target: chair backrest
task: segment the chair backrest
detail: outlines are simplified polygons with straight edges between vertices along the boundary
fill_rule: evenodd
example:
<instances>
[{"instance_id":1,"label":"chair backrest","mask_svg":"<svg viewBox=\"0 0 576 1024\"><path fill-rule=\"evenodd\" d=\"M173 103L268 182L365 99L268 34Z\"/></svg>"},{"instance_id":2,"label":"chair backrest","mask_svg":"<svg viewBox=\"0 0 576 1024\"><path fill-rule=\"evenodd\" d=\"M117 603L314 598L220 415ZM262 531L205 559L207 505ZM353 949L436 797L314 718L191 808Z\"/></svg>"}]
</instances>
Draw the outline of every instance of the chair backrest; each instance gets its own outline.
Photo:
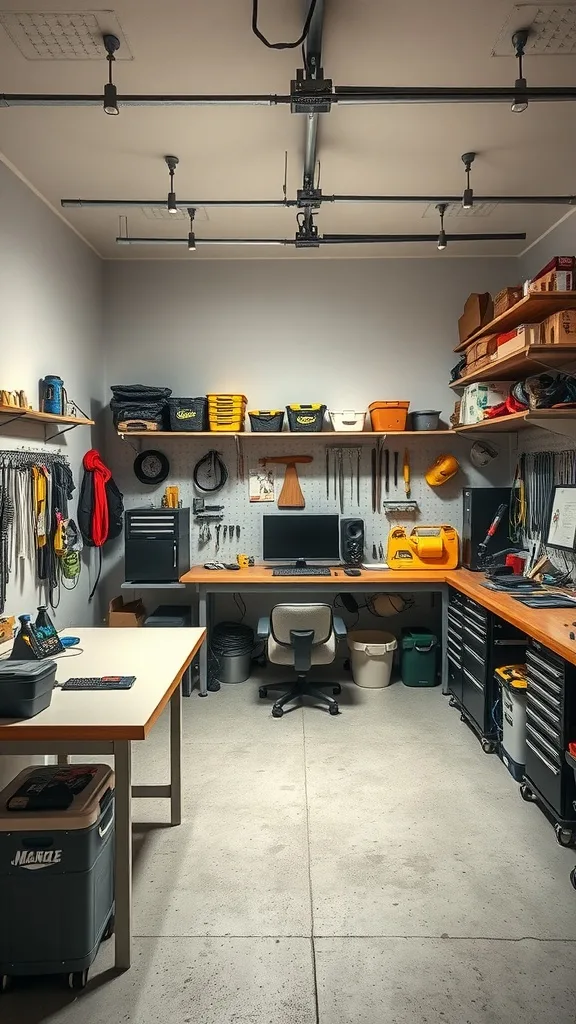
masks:
<instances>
[{"instance_id":1,"label":"chair backrest","mask_svg":"<svg viewBox=\"0 0 576 1024\"><path fill-rule=\"evenodd\" d=\"M313 647L325 643L331 638L333 630L333 619L331 605L316 603L314 604L283 604L277 605L272 609L270 621L272 638L279 644L283 646L292 646L290 634L292 630L314 630Z\"/></svg>"}]
</instances>

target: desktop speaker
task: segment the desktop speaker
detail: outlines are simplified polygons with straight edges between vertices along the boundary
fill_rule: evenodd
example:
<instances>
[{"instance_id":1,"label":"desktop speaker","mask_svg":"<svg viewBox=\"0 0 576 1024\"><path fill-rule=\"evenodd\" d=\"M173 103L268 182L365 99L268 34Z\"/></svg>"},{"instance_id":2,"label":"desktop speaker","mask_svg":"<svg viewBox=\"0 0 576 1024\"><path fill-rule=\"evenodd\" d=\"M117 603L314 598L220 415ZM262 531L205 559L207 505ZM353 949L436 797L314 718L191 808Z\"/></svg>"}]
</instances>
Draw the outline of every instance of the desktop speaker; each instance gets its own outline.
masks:
<instances>
[{"instance_id":1,"label":"desktop speaker","mask_svg":"<svg viewBox=\"0 0 576 1024\"><path fill-rule=\"evenodd\" d=\"M344 564L351 566L357 566L361 564L364 557L364 546L365 542L364 529L364 520L356 518L349 518L345 519L340 519L340 548L341 558Z\"/></svg>"}]
</instances>

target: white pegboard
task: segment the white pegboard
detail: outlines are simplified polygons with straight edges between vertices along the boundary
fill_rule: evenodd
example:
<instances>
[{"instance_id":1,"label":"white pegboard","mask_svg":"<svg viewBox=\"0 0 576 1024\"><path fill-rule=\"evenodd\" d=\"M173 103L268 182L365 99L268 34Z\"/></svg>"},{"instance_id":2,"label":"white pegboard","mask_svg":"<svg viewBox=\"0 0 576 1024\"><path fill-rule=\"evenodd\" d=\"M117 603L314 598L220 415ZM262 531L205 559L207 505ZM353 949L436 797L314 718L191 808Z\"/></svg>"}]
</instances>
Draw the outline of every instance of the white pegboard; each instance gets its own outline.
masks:
<instances>
[{"instance_id":1,"label":"white pegboard","mask_svg":"<svg viewBox=\"0 0 576 1024\"><path fill-rule=\"evenodd\" d=\"M355 474L352 499L350 495L350 469L345 461L343 516L357 516L365 520L366 556L371 557L373 544L386 546L390 525L449 524L461 529L461 493L464 486L504 485L510 481L510 464L507 445L502 445L500 458L483 471L473 468L468 459L472 439L440 436L390 437L387 446L390 450L390 489L387 495L382 484L382 499L405 499L402 469L404 449L408 447L411 469L411 498L419 503L419 514L414 517L390 517L372 512L371 481L371 461L372 439L359 441L351 434L350 439L334 438L327 432L314 438L288 434L283 438L262 436L244 439L245 482L238 482L234 438L196 438L192 435L177 437L113 439L107 455L116 481L123 494L126 509L159 506L167 484L179 486L182 504L191 508L193 497L204 496L207 504L223 504L225 508L223 524L240 526L240 539L223 543L221 530L219 559L233 560L240 551L254 556L257 562L262 558L262 516L266 513L283 514L275 503L249 503L248 470L261 457L297 454L313 456L313 463L298 465L298 473L306 504L303 513L341 513L331 474L328 499L326 495L325 445L360 445L361 452L360 506L357 502ZM192 480L193 465L211 448L220 451L230 473L226 486L214 495L203 495L195 489ZM143 450L150 448L162 451L170 461L170 473L165 482L153 488L140 484L133 471L136 449ZM461 465L460 473L440 488L431 488L424 480L425 471L437 456L447 452L455 454ZM203 562L215 557L215 530L209 545L199 546L199 528L193 524L191 542L191 563ZM398 488L393 487L393 451L399 451ZM277 495L282 483L284 466L275 466L279 476Z\"/></svg>"}]
</instances>

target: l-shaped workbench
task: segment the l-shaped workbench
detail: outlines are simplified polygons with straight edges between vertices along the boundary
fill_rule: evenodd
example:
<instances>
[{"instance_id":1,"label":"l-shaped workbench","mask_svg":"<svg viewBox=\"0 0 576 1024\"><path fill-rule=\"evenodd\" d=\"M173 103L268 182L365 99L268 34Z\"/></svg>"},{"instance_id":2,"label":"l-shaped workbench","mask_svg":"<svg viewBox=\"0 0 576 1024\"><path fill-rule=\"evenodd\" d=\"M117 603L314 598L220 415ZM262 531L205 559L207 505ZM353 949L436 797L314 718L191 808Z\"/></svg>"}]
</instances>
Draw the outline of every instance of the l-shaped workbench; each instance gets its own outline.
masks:
<instances>
[{"instance_id":1,"label":"l-shaped workbench","mask_svg":"<svg viewBox=\"0 0 576 1024\"><path fill-rule=\"evenodd\" d=\"M362 570L359 577L346 576L342 567L332 569L330 576L316 576L274 577L270 568L257 566L236 570L208 570L201 566L194 566L180 578L180 583L196 586L199 600L199 625L209 629L212 621L212 598L219 593L266 593L272 595L336 593L366 594L378 592L409 593L437 593L442 601L442 689L447 692L447 659L445 655L448 618L448 599L450 587L461 592L558 654L567 661L576 666L576 641L570 640L576 609L530 609L506 594L489 590L482 585L485 581L484 575L464 569L449 570ZM200 692L204 696L207 692L209 643L200 649Z\"/></svg>"}]
</instances>

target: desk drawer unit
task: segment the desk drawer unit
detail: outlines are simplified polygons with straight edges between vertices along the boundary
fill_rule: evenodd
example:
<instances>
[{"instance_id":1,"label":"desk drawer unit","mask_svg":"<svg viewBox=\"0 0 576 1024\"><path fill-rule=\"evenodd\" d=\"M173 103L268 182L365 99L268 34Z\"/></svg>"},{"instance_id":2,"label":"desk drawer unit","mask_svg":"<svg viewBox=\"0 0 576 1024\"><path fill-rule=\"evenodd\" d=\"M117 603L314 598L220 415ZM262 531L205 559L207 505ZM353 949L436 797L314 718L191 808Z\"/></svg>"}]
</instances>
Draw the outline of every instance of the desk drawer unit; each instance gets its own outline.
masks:
<instances>
[{"instance_id":1,"label":"desk drawer unit","mask_svg":"<svg viewBox=\"0 0 576 1024\"><path fill-rule=\"evenodd\" d=\"M527 676L527 744L525 778L521 793L526 800L534 796L542 802L557 822L556 832L560 842L567 845L576 826L576 790L573 773L565 762L564 753L570 741L576 739L575 701L572 692L576 682L576 669L534 639L529 645L526 654Z\"/></svg>"},{"instance_id":2,"label":"desk drawer unit","mask_svg":"<svg viewBox=\"0 0 576 1024\"><path fill-rule=\"evenodd\" d=\"M464 606L464 597L458 592L450 590L448 612L447 635L447 646L445 654L448 661L448 689L451 695L451 703L460 705L462 701L463 680L462 671L462 641Z\"/></svg>"},{"instance_id":3,"label":"desk drawer unit","mask_svg":"<svg viewBox=\"0 0 576 1024\"><path fill-rule=\"evenodd\" d=\"M125 577L127 582L176 582L189 569L190 557L190 517L188 508L174 509L144 509L127 510L125 514Z\"/></svg>"}]
</instances>

